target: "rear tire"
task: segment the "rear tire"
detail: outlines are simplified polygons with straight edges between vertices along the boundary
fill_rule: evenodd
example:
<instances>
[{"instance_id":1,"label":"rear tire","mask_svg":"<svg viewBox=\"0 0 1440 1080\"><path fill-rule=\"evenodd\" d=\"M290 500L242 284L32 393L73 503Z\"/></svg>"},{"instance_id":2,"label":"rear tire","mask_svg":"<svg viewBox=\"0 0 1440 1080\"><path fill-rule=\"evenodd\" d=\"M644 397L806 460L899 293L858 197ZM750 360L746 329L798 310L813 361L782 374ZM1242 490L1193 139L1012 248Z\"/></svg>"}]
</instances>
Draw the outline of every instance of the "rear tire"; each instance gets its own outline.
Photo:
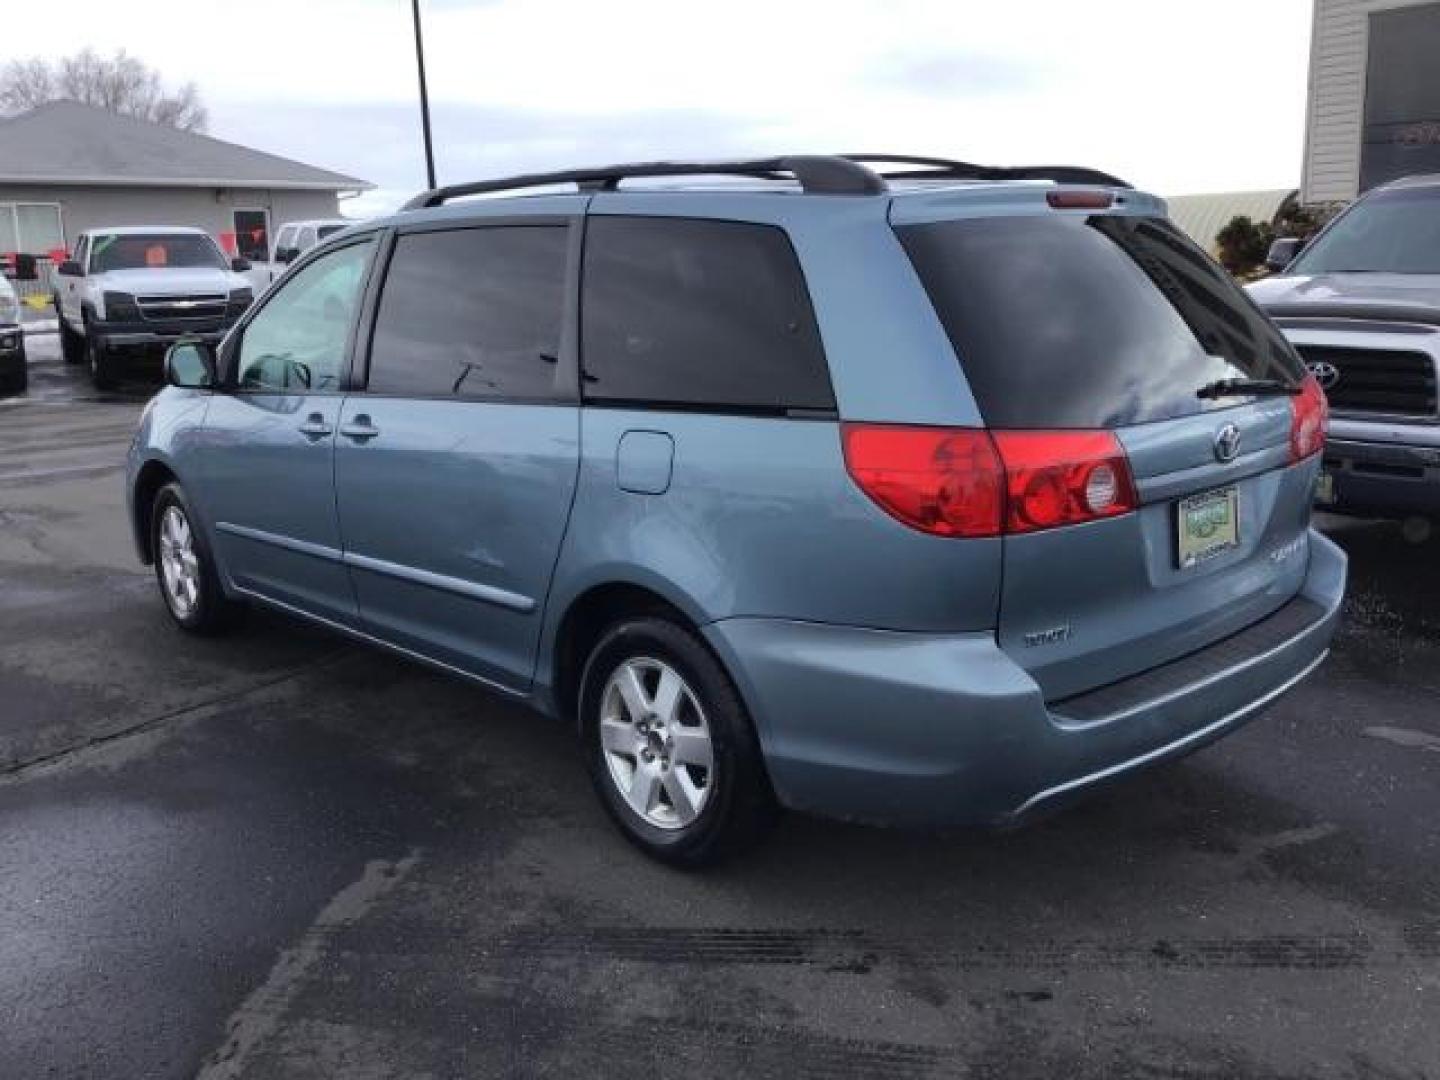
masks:
<instances>
[{"instance_id":1,"label":"rear tire","mask_svg":"<svg viewBox=\"0 0 1440 1080\"><path fill-rule=\"evenodd\" d=\"M62 356L65 364L78 364L86 361L84 338L69 327L60 311L59 304L57 299L56 307Z\"/></svg>"},{"instance_id":2,"label":"rear tire","mask_svg":"<svg viewBox=\"0 0 1440 1080\"><path fill-rule=\"evenodd\" d=\"M582 675L579 704L583 742L590 776L603 805L624 836L653 859L690 869L715 864L754 845L769 832L779 813L752 724L738 693L721 665L697 636L667 618L650 615L625 619L608 629L593 650Z\"/></svg>"},{"instance_id":3,"label":"rear tire","mask_svg":"<svg viewBox=\"0 0 1440 1080\"><path fill-rule=\"evenodd\" d=\"M167 611L182 630L201 636L212 636L233 628L243 612L243 607L225 596L219 578L215 561L204 534L179 484L171 481L159 490L153 504L149 526L151 548L156 576Z\"/></svg>"}]
</instances>

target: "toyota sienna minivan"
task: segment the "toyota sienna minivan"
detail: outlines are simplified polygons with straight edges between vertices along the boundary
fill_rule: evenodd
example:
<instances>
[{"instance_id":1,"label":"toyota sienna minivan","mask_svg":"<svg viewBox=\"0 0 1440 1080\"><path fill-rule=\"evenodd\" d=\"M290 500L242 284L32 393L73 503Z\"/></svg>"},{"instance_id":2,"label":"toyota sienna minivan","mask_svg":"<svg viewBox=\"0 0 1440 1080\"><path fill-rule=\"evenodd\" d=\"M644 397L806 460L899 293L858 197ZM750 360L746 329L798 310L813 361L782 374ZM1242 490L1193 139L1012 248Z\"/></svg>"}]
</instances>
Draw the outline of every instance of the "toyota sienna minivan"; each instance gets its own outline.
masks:
<instances>
[{"instance_id":1,"label":"toyota sienna minivan","mask_svg":"<svg viewBox=\"0 0 1440 1080\"><path fill-rule=\"evenodd\" d=\"M890 825L1017 824L1135 769L1182 754L1233 730L1306 676L1325 658L1346 583L1345 556L1309 524L1327 419L1325 398L1282 336L1215 263L1167 221L1164 204L1099 171L1071 167L995 168L929 158L800 156L718 163L657 163L521 177L429 190L392 217L346 230L304 255L220 343L173 346L166 388L147 406L128 460L128 502L141 559L153 564L168 612L185 631L214 633L254 601L472 679L575 725L600 802L628 838L654 857L687 866L713 861L761 837L781 807Z\"/></svg>"}]
</instances>

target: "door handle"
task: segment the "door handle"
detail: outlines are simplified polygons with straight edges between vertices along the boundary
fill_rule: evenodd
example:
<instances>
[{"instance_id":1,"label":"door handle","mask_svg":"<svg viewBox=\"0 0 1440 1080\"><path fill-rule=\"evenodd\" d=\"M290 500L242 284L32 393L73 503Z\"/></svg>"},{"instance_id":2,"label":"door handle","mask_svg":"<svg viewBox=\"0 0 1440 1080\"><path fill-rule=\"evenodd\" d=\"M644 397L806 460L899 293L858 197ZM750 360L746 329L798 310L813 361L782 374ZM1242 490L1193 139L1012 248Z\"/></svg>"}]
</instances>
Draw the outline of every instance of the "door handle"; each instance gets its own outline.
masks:
<instances>
[{"instance_id":1,"label":"door handle","mask_svg":"<svg viewBox=\"0 0 1440 1080\"><path fill-rule=\"evenodd\" d=\"M339 429L341 434L358 442L362 442L380 435L379 427L375 427L368 414L358 414L349 421L341 425Z\"/></svg>"},{"instance_id":2,"label":"door handle","mask_svg":"<svg viewBox=\"0 0 1440 1080\"><path fill-rule=\"evenodd\" d=\"M304 423L299 426L298 430L313 442L331 434L334 429L326 423L322 414L316 412L310 414Z\"/></svg>"}]
</instances>

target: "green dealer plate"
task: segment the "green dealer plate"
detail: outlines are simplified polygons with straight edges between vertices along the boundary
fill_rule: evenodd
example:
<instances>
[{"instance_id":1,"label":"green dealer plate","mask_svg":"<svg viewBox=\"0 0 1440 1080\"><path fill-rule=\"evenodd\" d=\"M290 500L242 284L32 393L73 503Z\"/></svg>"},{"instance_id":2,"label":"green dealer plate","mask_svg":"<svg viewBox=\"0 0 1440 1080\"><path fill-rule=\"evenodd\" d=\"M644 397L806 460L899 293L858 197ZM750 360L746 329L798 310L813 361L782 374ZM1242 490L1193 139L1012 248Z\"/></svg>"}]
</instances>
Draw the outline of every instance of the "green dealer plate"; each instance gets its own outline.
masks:
<instances>
[{"instance_id":1,"label":"green dealer plate","mask_svg":"<svg viewBox=\"0 0 1440 1080\"><path fill-rule=\"evenodd\" d=\"M1177 561L1181 568L1189 568L1214 558L1239 545L1238 500L1238 489L1233 486L1201 493L1181 500L1177 506Z\"/></svg>"}]
</instances>

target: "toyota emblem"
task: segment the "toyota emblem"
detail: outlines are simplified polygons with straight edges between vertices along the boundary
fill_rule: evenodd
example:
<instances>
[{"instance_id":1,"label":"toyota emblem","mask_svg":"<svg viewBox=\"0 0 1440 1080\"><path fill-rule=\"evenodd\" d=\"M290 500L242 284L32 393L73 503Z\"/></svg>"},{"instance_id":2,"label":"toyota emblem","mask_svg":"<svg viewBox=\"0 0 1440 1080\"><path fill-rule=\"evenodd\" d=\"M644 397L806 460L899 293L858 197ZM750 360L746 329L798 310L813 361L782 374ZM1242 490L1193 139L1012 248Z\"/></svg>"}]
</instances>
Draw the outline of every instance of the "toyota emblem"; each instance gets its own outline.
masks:
<instances>
[{"instance_id":1,"label":"toyota emblem","mask_svg":"<svg viewBox=\"0 0 1440 1080\"><path fill-rule=\"evenodd\" d=\"M1340 379L1341 373L1337 366L1327 361L1315 361L1307 363L1307 368L1323 389L1329 390L1336 385Z\"/></svg>"},{"instance_id":2,"label":"toyota emblem","mask_svg":"<svg viewBox=\"0 0 1440 1080\"><path fill-rule=\"evenodd\" d=\"M1229 462L1235 459L1239 451L1241 435L1237 426L1232 423L1227 423L1216 432L1213 444L1214 453L1217 460L1221 462Z\"/></svg>"}]
</instances>

